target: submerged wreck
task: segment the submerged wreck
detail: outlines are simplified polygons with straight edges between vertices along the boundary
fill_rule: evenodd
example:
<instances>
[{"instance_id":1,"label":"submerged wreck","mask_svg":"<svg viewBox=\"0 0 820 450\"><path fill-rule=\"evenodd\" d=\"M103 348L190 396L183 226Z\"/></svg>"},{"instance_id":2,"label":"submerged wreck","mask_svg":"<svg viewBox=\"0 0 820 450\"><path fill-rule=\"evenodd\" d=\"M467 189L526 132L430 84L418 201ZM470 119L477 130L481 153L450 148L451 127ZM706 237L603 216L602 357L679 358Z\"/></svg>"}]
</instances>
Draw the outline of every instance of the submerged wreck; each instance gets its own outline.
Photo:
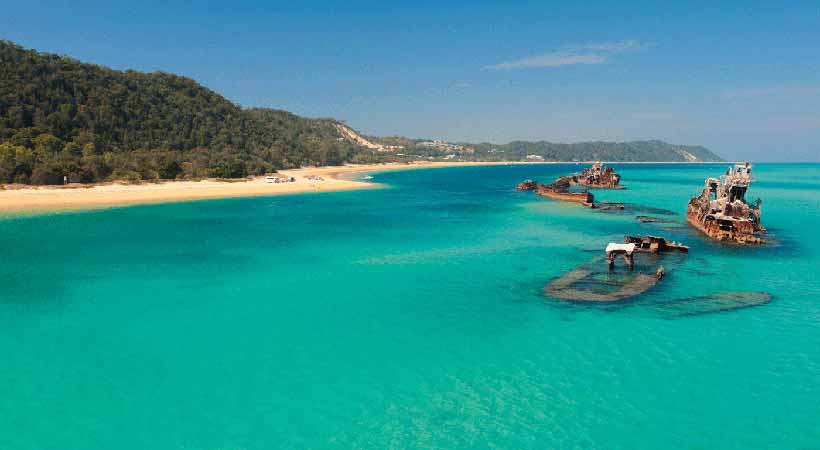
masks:
<instances>
[{"instance_id":1,"label":"submerged wreck","mask_svg":"<svg viewBox=\"0 0 820 450\"><path fill-rule=\"evenodd\" d=\"M627 271L615 271L610 268L604 268L600 257L595 259L571 271L550 281L544 288L544 294L553 298L575 302L594 302L601 303L622 301L646 292L658 283L665 273L663 266L659 266L654 272L648 270L648 273L632 270L635 264L634 260Z\"/></svg>"},{"instance_id":2,"label":"submerged wreck","mask_svg":"<svg viewBox=\"0 0 820 450\"><path fill-rule=\"evenodd\" d=\"M749 204L745 198L746 192L752 181L751 174L751 165L747 162L729 168L724 176L717 178L707 178L703 190L699 196L692 198L689 202L687 210L687 222L711 238L716 240L744 244L761 244L765 241L759 236L767 231L760 223L760 213L761 199Z\"/></svg>"},{"instance_id":3,"label":"submerged wreck","mask_svg":"<svg viewBox=\"0 0 820 450\"><path fill-rule=\"evenodd\" d=\"M638 221L642 223L672 223L674 220L669 219L651 216L642 215L638 215L634 217Z\"/></svg>"},{"instance_id":4,"label":"submerged wreck","mask_svg":"<svg viewBox=\"0 0 820 450\"><path fill-rule=\"evenodd\" d=\"M614 189L623 189L624 187L620 185L621 176L611 167L606 167L600 162L596 162L591 167L583 169L581 173L577 174L572 177L573 182L591 188Z\"/></svg>"},{"instance_id":5,"label":"submerged wreck","mask_svg":"<svg viewBox=\"0 0 820 450\"><path fill-rule=\"evenodd\" d=\"M655 286L667 274L664 266L659 263L661 253L688 253L688 247L682 244L669 241L662 237L652 236L643 237L639 236L625 236L624 243L619 244L610 242L605 249L606 261L606 269L603 268L600 258L596 258L559 277L552 280L545 286L544 292L548 297L577 302L615 302L625 300L643 293ZM620 256L626 264L626 269L616 270L615 263ZM673 258L663 260L677 266L681 258Z\"/></svg>"},{"instance_id":6,"label":"submerged wreck","mask_svg":"<svg viewBox=\"0 0 820 450\"><path fill-rule=\"evenodd\" d=\"M678 318L705 314L725 312L762 305L769 303L772 299L772 295L765 292L758 292L731 291L727 292L720 292L706 295L670 300L655 307L664 318Z\"/></svg>"},{"instance_id":7,"label":"submerged wreck","mask_svg":"<svg viewBox=\"0 0 820 450\"><path fill-rule=\"evenodd\" d=\"M610 167L604 167L601 162L596 162L591 167L583 169L582 172L569 176L560 176L553 183L548 185L542 184L530 179L524 181L517 186L517 190L530 190L541 196L566 201L576 202L591 208L606 210L624 210L624 203L612 202L595 203L593 194L588 191L589 188L616 189L624 189L620 184L621 177ZM582 186L581 190L570 190L573 185Z\"/></svg>"},{"instance_id":8,"label":"submerged wreck","mask_svg":"<svg viewBox=\"0 0 820 450\"><path fill-rule=\"evenodd\" d=\"M570 177L562 176L555 180L552 184L547 185L539 183L533 180L526 180L517 185L516 189L524 191L533 191L538 195L558 200L581 203L587 206L593 207L594 203L594 195L587 191L579 192L571 192L570 189L572 182Z\"/></svg>"}]
</instances>

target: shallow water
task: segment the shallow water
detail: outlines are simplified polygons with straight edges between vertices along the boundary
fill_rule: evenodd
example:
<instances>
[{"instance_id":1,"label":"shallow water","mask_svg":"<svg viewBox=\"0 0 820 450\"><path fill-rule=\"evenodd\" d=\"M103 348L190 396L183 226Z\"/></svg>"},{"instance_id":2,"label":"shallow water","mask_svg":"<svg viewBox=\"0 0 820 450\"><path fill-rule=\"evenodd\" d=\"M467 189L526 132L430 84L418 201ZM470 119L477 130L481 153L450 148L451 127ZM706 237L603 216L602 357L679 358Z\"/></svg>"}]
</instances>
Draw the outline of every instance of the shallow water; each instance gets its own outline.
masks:
<instances>
[{"instance_id":1,"label":"shallow water","mask_svg":"<svg viewBox=\"0 0 820 450\"><path fill-rule=\"evenodd\" d=\"M727 247L708 241L682 224L687 200L700 190L705 177L723 173L724 165L619 165L626 191L594 191L597 199L639 205L646 211L673 210L672 223L639 223L634 217L646 212L603 213L513 190L526 177L548 182L576 166L465 167L375 174L387 189L168 204L0 220L0 449L52 449L484 448L817 448L820 437L820 253L815 234L820 228L820 165L758 165L749 197L763 197L763 220L775 243L761 248ZM689 256L652 289L633 301L611 305L570 304L542 296L546 282L599 255L608 241L620 242L627 233L661 234L692 246ZM773 301L753 308L670 319L658 309L665 301L739 290L770 292Z\"/></svg>"}]
</instances>

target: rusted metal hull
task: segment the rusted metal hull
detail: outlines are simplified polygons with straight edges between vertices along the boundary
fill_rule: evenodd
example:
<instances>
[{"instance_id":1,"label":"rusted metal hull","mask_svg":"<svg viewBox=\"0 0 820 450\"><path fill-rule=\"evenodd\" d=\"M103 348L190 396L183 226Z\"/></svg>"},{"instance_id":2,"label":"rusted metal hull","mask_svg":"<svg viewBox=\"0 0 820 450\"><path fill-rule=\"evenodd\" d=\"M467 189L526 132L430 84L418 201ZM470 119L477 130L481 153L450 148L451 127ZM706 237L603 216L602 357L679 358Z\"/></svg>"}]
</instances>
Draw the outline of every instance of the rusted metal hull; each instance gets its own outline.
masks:
<instances>
[{"instance_id":1,"label":"rusted metal hull","mask_svg":"<svg viewBox=\"0 0 820 450\"><path fill-rule=\"evenodd\" d=\"M635 251L639 252L652 253L679 252L688 253L689 247L680 243L668 240L662 237L656 236L626 235L624 241L626 243L634 243L636 247Z\"/></svg>"},{"instance_id":2,"label":"rusted metal hull","mask_svg":"<svg viewBox=\"0 0 820 450\"><path fill-rule=\"evenodd\" d=\"M596 162L591 167L583 169L580 173L574 175L571 180L573 184L578 184L589 188L600 189L625 189L620 184L621 176L615 172L613 167L606 167L600 162Z\"/></svg>"},{"instance_id":3,"label":"rusted metal hull","mask_svg":"<svg viewBox=\"0 0 820 450\"><path fill-rule=\"evenodd\" d=\"M705 215L701 217L697 212L690 210L687 214L687 222L693 227L712 239L723 242L734 243L745 245L760 245L765 243L765 240L761 238L751 223L737 223L729 227L720 224L719 220L710 219Z\"/></svg>"},{"instance_id":4,"label":"rusted metal hull","mask_svg":"<svg viewBox=\"0 0 820 450\"><path fill-rule=\"evenodd\" d=\"M536 193L541 196L558 200L587 204L592 204L594 196L588 192L581 193L565 192L560 192L552 190L544 186L537 188Z\"/></svg>"},{"instance_id":5,"label":"rusted metal hull","mask_svg":"<svg viewBox=\"0 0 820 450\"><path fill-rule=\"evenodd\" d=\"M594 207L593 205L594 196L588 192L569 192L570 181L568 177L559 177L555 182L550 185L545 185L532 180L526 180L516 186L516 190L528 191L532 191L541 196L558 200L574 202L583 204Z\"/></svg>"},{"instance_id":6,"label":"rusted metal hull","mask_svg":"<svg viewBox=\"0 0 820 450\"><path fill-rule=\"evenodd\" d=\"M767 230L761 225L761 200L751 203L746 201L745 196L752 181L752 166L747 162L729 167L725 174L718 178L706 178L701 195L691 198L687 206L687 223L714 240L731 243L756 245L766 243L761 237Z\"/></svg>"},{"instance_id":7,"label":"rusted metal hull","mask_svg":"<svg viewBox=\"0 0 820 450\"><path fill-rule=\"evenodd\" d=\"M592 189L599 189L622 190L627 188L623 185L617 184L590 183L582 181L583 180L574 179L572 184L576 184Z\"/></svg>"},{"instance_id":8,"label":"rusted metal hull","mask_svg":"<svg viewBox=\"0 0 820 450\"><path fill-rule=\"evenodd\" d=\"M524 181L518 185L516 187L517 190L526 191L534 190L538 188L538 183L532 180L529 180L529 179Z\"/></svg>"}]
</instances>

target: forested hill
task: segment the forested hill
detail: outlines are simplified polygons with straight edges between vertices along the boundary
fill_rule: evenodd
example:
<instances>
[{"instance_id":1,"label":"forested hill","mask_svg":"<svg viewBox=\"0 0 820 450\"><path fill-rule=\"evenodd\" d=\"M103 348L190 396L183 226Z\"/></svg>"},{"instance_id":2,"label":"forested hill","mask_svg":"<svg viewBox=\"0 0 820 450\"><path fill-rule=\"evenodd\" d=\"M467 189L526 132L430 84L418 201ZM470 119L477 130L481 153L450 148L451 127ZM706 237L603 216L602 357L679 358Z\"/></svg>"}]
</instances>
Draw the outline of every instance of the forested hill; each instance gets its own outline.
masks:
<instances>
[{"instance_id":1,"label":"forested hill","mask_svg":"<svg viewBox=\"0 0 820 450\"><path fill-rule=\"evenodd\" d=\"M284 111L265 109L243 109L191 79L166 73L143 73L135 71L121 71L79 62L73 59L24 49L8 41L0 41L0 181L42 184L61 183L65 174L74 182L89 182L110 179L146 179L192 177L238 177L302 165L335 165L358 157L367 159L359 146L341 139L334 120L303 118Z\"/></svg>"},{"instance_id":2,"label":"forested hill","mask_svg":"<svg viewBox=\"0 0 820 450\"><path fill-rule=\"evenodd\" d=\"M442 160L525 160L530 154L557 161L586 160L635 161L708 161L721 159L704 148L672 145L657 141L621 143L594 142L575 144L558 144L546 142L513 142L505 145L432 143L403 138L375 138L375 144L332 119L307 119L278 109L244 109L188 78L161 72L119 71L25 48L0 39L0 183L60 184L66 176L70 182L92 182L108 180L145 180L216 177L233 178L305 165L336 165L348 162L380 162L419 159Z\"/></svg>"},{"instance_id":3,"label":"forested hill","mask_svg":"<svg viewBox=\"0 0 820 450\"><path fill-rule=\"evenodd\" d=\"M701 146L676 145L656 140L647 141L615 142L585 142L569 144L555 143L540 141L535 142L519 141L501 145L485 143L473 146L476 154L484 158L490 158L494 155L509 159L522 159L529 155L538 155L549 161L593 161L597 160L608 161L702 162L707 161L722 161L721 157Z\"/></svg>"}]
</instances>

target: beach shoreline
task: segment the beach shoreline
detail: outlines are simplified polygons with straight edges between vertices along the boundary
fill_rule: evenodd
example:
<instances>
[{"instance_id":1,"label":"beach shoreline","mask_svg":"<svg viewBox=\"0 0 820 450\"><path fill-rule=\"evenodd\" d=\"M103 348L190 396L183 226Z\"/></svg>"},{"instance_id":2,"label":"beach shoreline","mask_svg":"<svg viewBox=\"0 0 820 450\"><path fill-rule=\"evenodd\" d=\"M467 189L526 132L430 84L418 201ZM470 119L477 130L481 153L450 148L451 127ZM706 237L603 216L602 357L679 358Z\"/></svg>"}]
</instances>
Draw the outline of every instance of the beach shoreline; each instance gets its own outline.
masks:
<instances>
[{"instance_id":1,"label":"beach shoreline","mask_svg":"<svg viewBox=\"0 0 820 450\"><path fill-rule=\"evenodd\" d=\"M421 162L311 167L278 171L280 175L294 178L295 182L283 183L267 183L263 177L256 177L245 180L221 180L144 182L137 184L114 182L89 185L76 184L65 186L35 186L5 185L0 192L0 214L72 211L127 206L141 204L164 203L238 197L263 196L379 188L379 184L351 179L350 175L361 173L372 173L388 171L450 167L511 165L577 164L575 162L510 162L506 161L492 162ZM654 164L646 163L618 163L623 164Z\"/></svg>"}]
</instances>

